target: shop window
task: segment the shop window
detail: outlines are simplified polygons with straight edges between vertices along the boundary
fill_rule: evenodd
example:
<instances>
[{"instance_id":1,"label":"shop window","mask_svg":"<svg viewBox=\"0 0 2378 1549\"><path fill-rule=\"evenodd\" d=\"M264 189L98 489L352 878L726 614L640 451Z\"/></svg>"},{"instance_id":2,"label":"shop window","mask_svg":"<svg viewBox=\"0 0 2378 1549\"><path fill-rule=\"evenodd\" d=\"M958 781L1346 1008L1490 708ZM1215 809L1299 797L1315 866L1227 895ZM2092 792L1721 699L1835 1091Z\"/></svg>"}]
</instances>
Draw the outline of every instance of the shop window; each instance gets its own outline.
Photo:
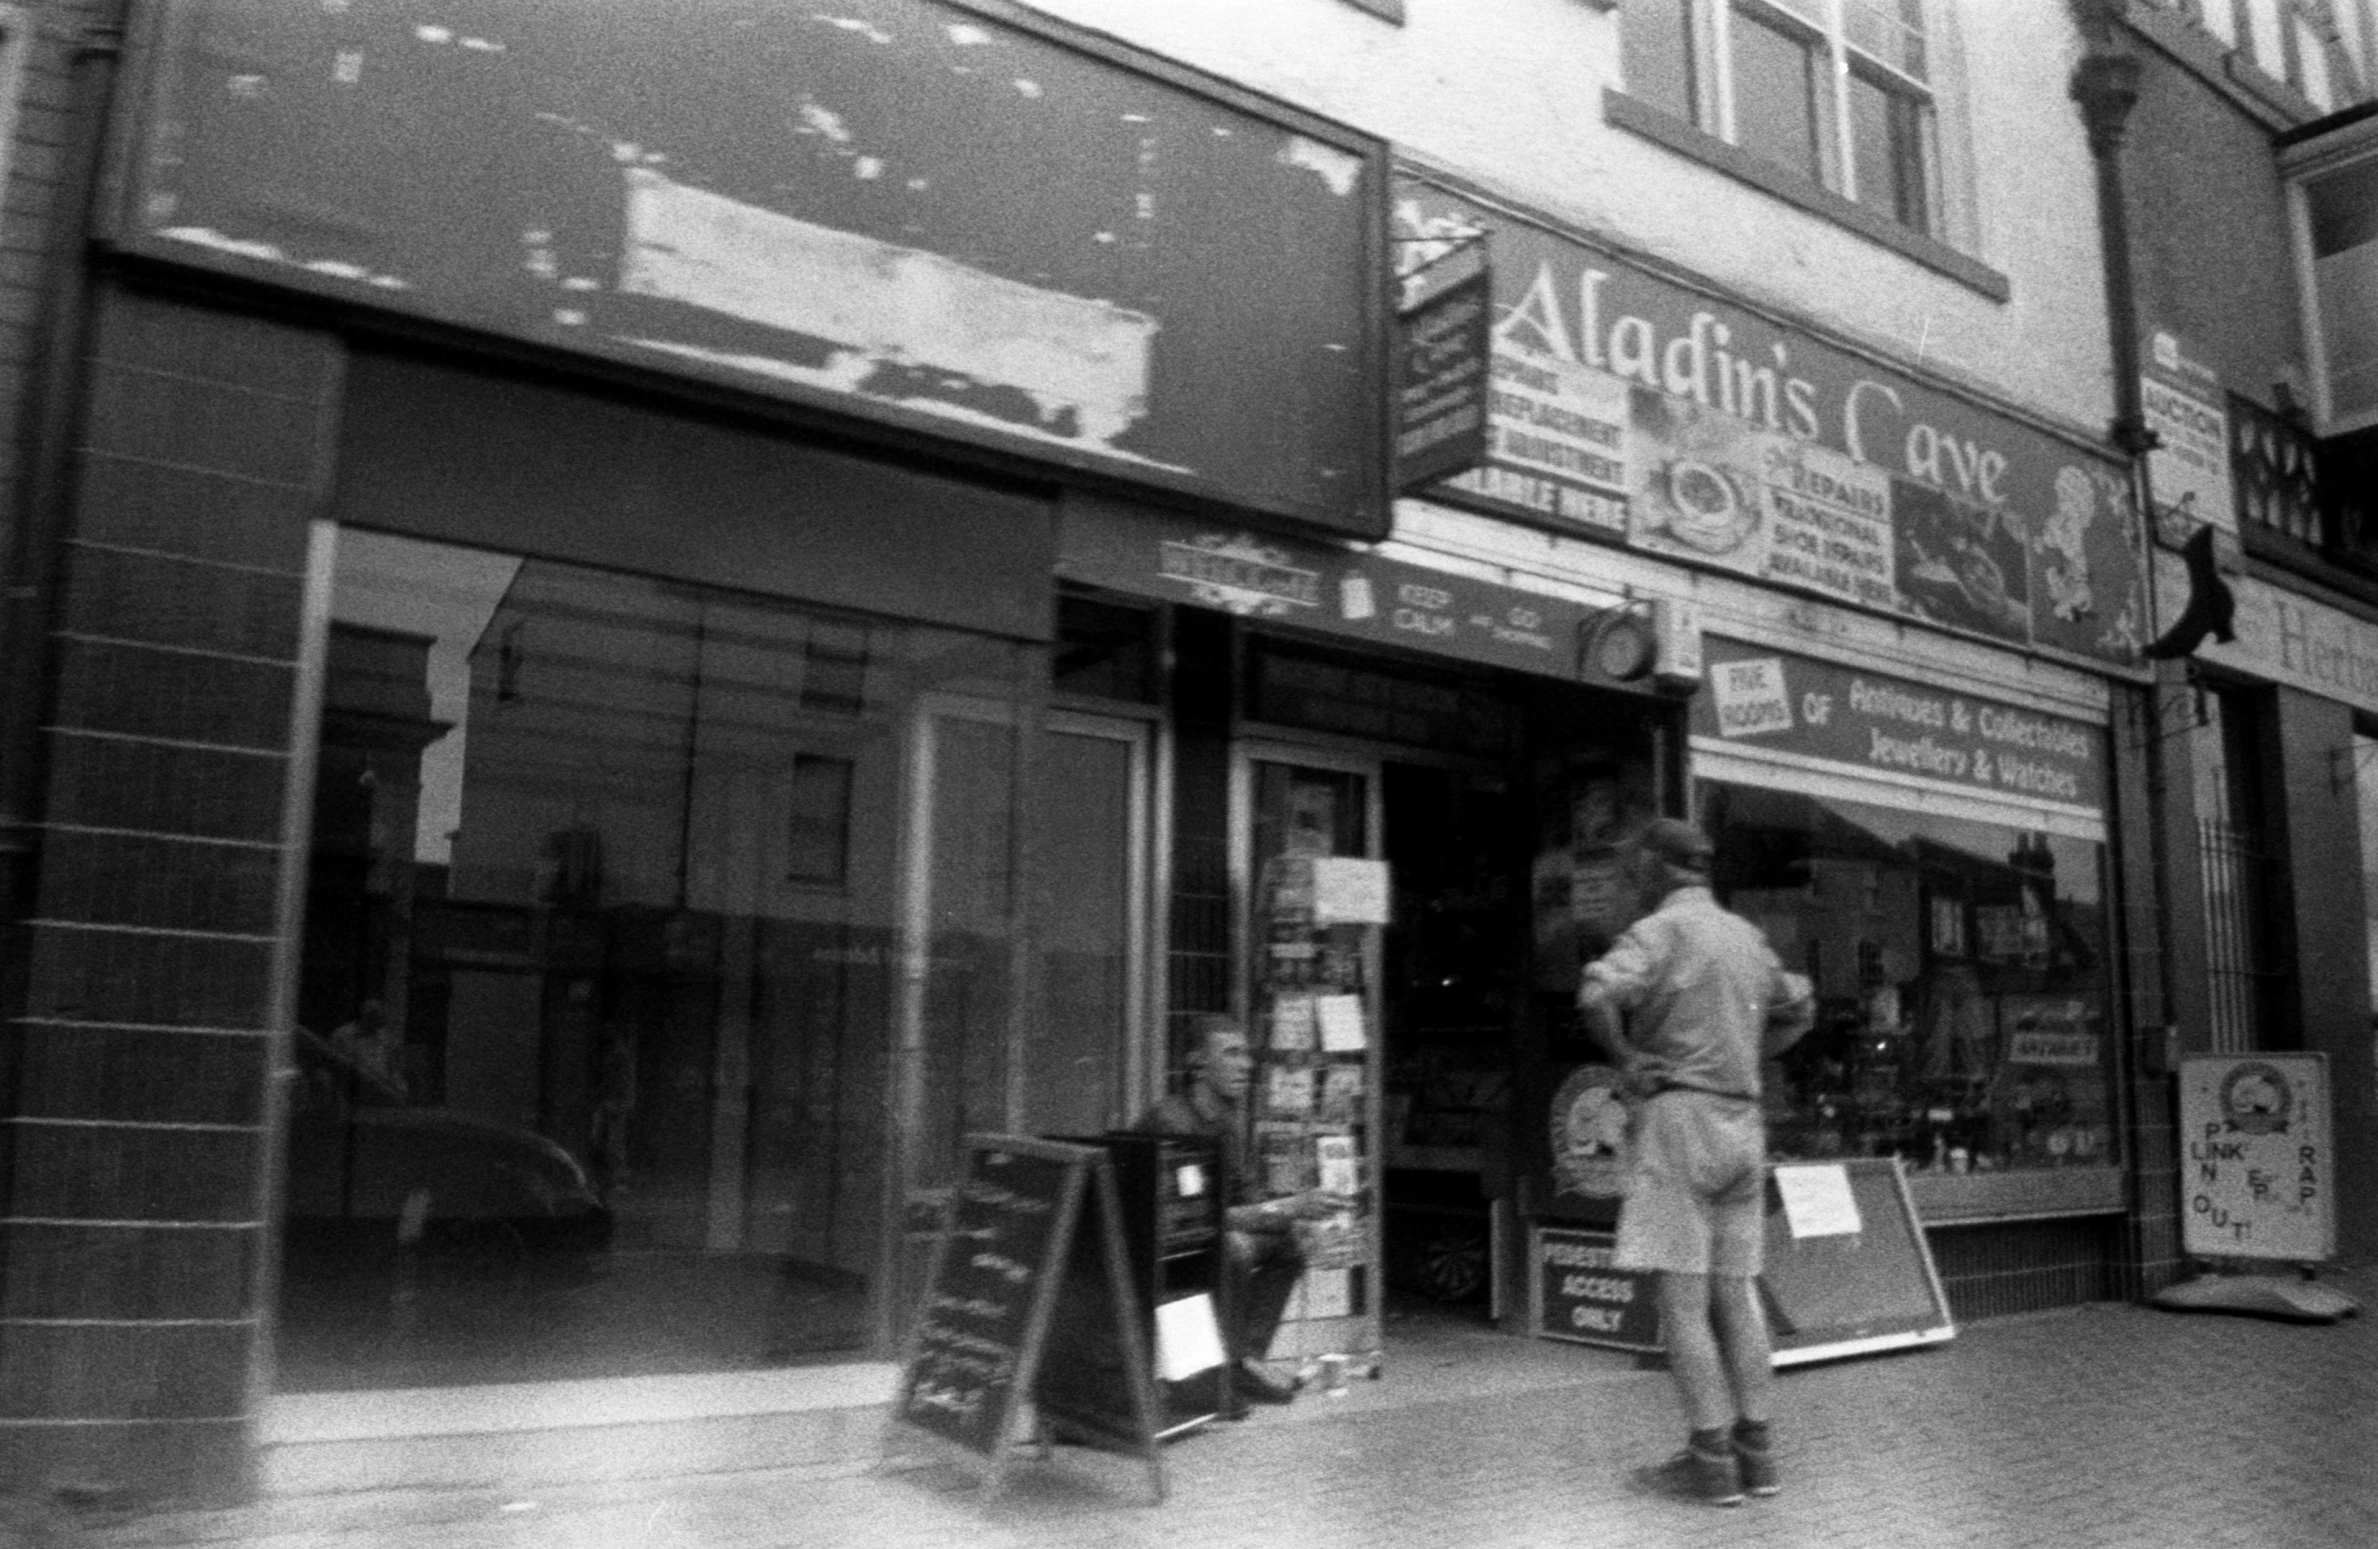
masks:
<instances>
[{"instance_id":1,"label":"shop window","mask_svg":"<svg viewBox=\"0 0 2378 1549\"><path fill-rule=\"evenodd\" d=\"M1780 1157L1897 1155L1914 1171L1950 1174L2107 1165L2116 1160L2104 846L2092 841L1966 819L1732 784L1704 783L1701 808L1718 850L1715 888L1722 902L1761 926L1789 966L1810 976L1820 1004L1816 1028L1778 1062L1767 1085L1773 1146Z\"/></svg>"},{"instance_id":2,"label":"shop window","mask_svg":"<svg viewBox=\"0 0 2378 1549\"><path fill-rule=\"evenodd\" d=\"M2211 1051L2242 1052L2271 1047L2281 1022L2277 1001L2286 981L2278 969L2274 925L2282 885L2275 836L2267 819L2263 751L2269 744L2263 703L2252 690L2208 683L2200 690L2201 722L2192 739L2192 773L2206 938L2203 959L2208 983Z\"/></svg>"},{"instance_id":3,"label":"shop window","mask_svg":"<svg viewBox=\"0 0 2378 1549\"><path fill-rule=\"evenodd\" d=\"M348 529L340 535L298 1005L278 1359L284 1388L369 1387L747 1369L881 1350L907 1306L910 1243L896 1202L949 1182L963 1132L1012 1126L1020 1067L1013 1004L1021 900L1062 897L1073 943L1122 906L1075 877L1020 878L1025 714L1046 664L1039 649L609 571ZM1082 845L1119 827L1109 786L1067 784ZM1095 1091L1112 1072L1068 1049L1067 1078Z\"/></svg>"},{"instance_id":4,"label":"shop window","mask_svg":"<svg viewBox=\"0 0 2378 1549\"><path fill-rule=\"evenodd\" d=\"M1629 94L1917 234L1939 236L1940 221L1935 68L1924 0L1780 0L1629 0L1622 13L1622 61Z\"/></svg>"}]
</instances>

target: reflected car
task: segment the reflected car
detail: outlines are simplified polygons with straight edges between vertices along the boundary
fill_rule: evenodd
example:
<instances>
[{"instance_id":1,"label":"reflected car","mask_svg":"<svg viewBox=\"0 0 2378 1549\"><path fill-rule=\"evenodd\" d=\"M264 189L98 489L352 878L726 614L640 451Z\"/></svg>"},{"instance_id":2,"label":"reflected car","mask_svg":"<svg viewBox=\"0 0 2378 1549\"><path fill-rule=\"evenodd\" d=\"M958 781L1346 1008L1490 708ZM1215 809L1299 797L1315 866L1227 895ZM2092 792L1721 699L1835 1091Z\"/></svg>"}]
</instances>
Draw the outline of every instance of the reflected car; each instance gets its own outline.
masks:
<instances>
[{"instance_id":1,"label":"reflected car","mask_svg":"<svg viewBox=\"0 0 2378 1549\"><path fill-rule=\"evenodd\" d=\"M563 1262L601 1252L609 1243L613 1221L583 1165L567 1149L534 1130L445 1107L409 1103L403 1089L302 1026L295 1033L289 1081L284 1213L291 1248L393 1249L406 1243L504 1266Z\"/></svg>"}]
</instances>

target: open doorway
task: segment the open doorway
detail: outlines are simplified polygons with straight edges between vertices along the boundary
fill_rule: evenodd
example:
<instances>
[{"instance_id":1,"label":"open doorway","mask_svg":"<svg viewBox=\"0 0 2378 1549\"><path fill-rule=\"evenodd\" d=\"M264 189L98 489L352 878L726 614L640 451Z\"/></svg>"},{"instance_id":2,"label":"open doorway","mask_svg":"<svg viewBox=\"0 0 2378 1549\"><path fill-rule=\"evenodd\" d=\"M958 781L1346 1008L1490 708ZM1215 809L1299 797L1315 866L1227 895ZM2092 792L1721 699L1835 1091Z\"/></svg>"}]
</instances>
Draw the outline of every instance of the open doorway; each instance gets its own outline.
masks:
<instances>
[{"instance_id":1,"label":"open doorway","mask_svg":"<svg viewBox=\"0 0 2378 1549\"><path fill-rule=\"evenodd\" d=\"M1517 1026L1524 1009L1528 946L1527 811L1508 774L1499 768L1390 761L1384 767L1386 855L1395 879L1395 916L1385 935L1385 1259L1390 1298L1482 1321L1489 1316L1492 1255L1491 1203L1509 1178L1508 1124Z\"/></svg>"}]
</instances>

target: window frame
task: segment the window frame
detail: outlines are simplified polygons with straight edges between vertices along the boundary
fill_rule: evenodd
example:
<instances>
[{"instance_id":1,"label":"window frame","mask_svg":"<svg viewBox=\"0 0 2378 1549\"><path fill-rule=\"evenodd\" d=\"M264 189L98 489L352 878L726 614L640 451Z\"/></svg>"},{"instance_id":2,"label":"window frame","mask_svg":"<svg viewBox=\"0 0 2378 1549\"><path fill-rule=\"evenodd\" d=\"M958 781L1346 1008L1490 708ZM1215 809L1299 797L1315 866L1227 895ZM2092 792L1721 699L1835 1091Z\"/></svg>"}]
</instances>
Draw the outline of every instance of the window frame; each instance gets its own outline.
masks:
<instances>
[{"instance_id":1,"label":"window frame","mask_svg":"<svg viewBox=\"0 0 2378 1549\"><path fill-rule=\"evenodd\" d=\"M1930 240L1944 240L1945 209L1941 194L1941 91L1933 80L1918 77L1851 42L1847 7L1859 0L1817 0L1801 6L1787 0L1677 0L1685 15L1687 91L1696 127ZM1813 174L1742 139L1737 71L1736 26L1745 19L1805 49L1809 65L1806 108L1816 168ZM1859 158L1850 87L1858 79L1884 94L1890 107L1914 106L1907 119L1914 132L1913 156L1921 164L1912 201L1902 186L1898 164L1886 174L1891 197L1881 202L1860 197ZM1929 59L1933 44L1932 6L1925 0L1923 37ZM1902 212L1913 202L1920 218L1909 222ZM1892 136L1895 157L1908 151Z\"/></svg>"},{"instance_id":2,"label":"window frame","mask_svg":"<svg viewBox=\"0 0 2378 1549\"><path fill-rule=\"evenodd\" d=\"M2378 115L2368 115L2329 133L2285 147L2279 157L2300 306L2299 326L2310 380L2314 423L2320 437L2330 438L2378 426L2378 402L2351 413L2340 413L2335 404L2326 332L2320 309L2308 186L2326 176L2378 162Z\"/></svg>"},{"instance_id":3,"label":"window frame","mask_svg":"<svg viewBox=\"0 0 2378 1549\"><path fill-rule=\"evenodd\" d=\"M1731 61L1713 46L1710 24L1714 6L1740 0L1676 0L1657 8L1663 46L1636 60L1662 70L1672 50L1681 49L1675 80L1645 81L1642 93L1625 85L1629 52L1638 48L1621 23L1619 80L1602 87L1603 121L1883 247L2000 305L2012 299L2009 277L1980 256L1973 150L1965 117L1963 48L1949 12L1936 0L1924 0L1929 133L1924 147L1928 162L1923 187L1928 226L1920 228L1902 223L1890 207L1857 201L1832 186L1726 138L1716 127L1717 106L1731 90L1716 79L1721 65L1730 73ZM1843 0L1807 0L1838 16ZM1637 6L1638 38L1651 13ZM1664 22L1673 17L1676 36L1668 39Z\"/></svg>"}]
</instances>

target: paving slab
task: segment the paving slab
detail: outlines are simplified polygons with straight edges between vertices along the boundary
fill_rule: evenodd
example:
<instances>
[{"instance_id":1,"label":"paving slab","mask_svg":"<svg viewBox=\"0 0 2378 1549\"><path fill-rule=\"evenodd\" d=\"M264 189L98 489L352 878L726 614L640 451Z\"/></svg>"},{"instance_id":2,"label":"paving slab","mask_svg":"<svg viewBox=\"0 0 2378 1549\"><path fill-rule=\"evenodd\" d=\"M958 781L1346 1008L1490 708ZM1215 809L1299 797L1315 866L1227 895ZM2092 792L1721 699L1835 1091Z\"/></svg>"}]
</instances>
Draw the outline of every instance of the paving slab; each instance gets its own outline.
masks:
<instances>
[{"instance_id":1,"label":"paving slab","mask_svg":"<svg viewBox=\"0 0 2378 1549\"><path fill-rule=\"evenodd\" d=\"M913 1457L876 1465L744 1470L533 1489L380 1489L276 1499L236 1511L162 1514L88 1526L81 1539L99 1549L791 1549L1521 1549L1682 1544L1833 1549L2189 1549L2235 1544L2287 1549L2373 1549L2378 1529L2378 1313L2317 1325L2104 1304L1970 1325L1946 1346L1786 1370L1779 1387L1784 1493L1723 1511L1638 1494L1628 1471L1673 1452L1682 1434L1667 1376L1619 1353L1517 1338L1445 1319L1407 1319L1392 1333L1385 1375L1186 1438L1164 1449L1170 1499L1147 1506L1144 1468L1131 1459L1069 1446L1012 1464L1004 1497L988 1502L968 1470ZM2378 1277L2349 1271L2333 1278L2369 1302Z\"/></svg>"}]
</instances>

